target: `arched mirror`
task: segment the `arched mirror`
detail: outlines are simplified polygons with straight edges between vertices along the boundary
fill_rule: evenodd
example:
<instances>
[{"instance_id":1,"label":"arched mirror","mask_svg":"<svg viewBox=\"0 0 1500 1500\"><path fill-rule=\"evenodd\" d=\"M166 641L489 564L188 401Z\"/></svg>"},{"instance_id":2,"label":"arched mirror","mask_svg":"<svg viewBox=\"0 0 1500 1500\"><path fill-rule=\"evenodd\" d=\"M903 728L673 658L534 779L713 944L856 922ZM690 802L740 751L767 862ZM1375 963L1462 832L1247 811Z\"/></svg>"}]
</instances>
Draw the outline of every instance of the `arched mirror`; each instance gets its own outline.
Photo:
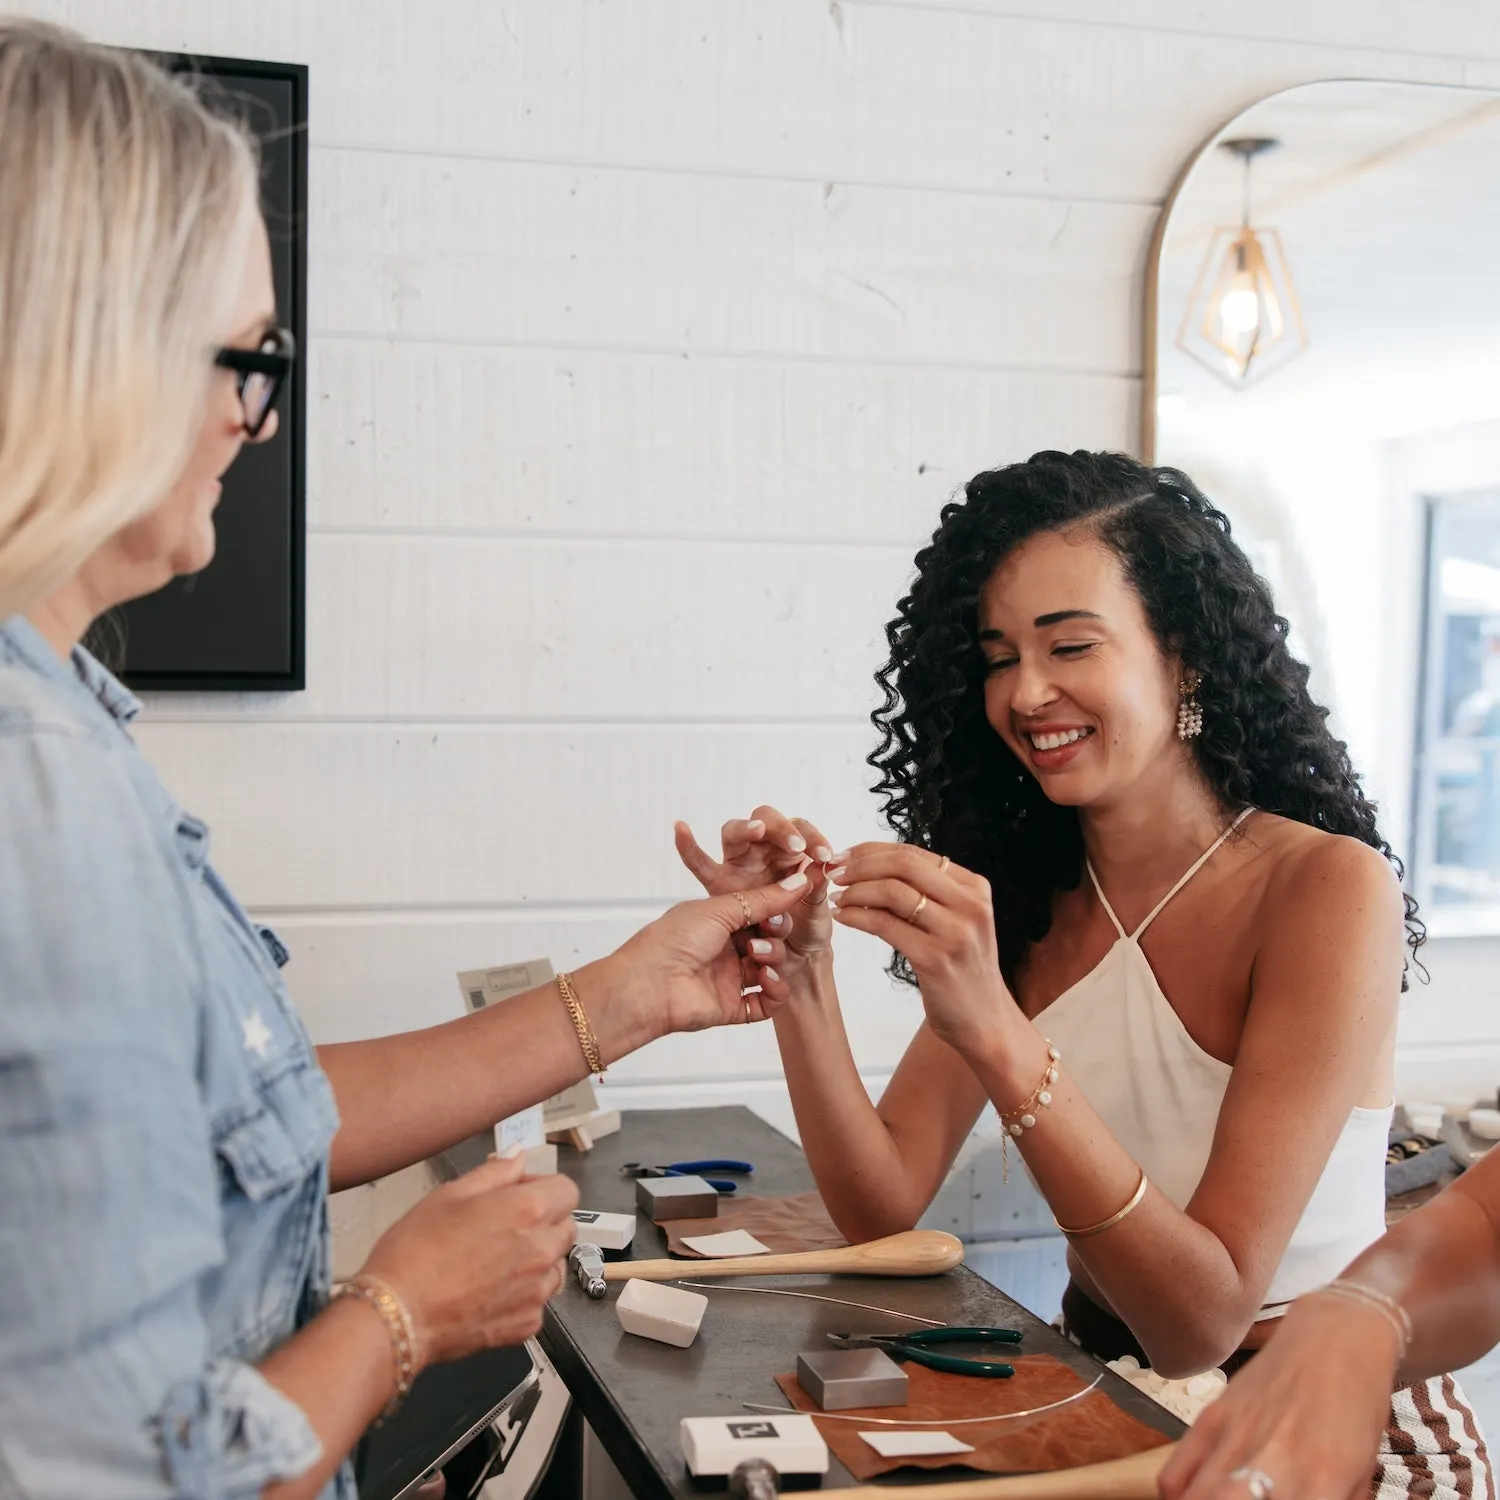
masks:
<instances>
[{"instance_id":1,"label":"arched mirror","mask_svg":"<svg viewBox=\"0 0 1500 1500\"><path fill-rule=\"evenodd\" d=\"M1474 90L1342 80L1299 87L1261 101L1229 123L1187 165L1164 212L1148 267L1141 450L1148 459L1185 469L1225 511L1292 622L1294 643L1367 781L1434 935L1500 933L1500 191L1500 96Z\"/></svg>"}]
</instances>

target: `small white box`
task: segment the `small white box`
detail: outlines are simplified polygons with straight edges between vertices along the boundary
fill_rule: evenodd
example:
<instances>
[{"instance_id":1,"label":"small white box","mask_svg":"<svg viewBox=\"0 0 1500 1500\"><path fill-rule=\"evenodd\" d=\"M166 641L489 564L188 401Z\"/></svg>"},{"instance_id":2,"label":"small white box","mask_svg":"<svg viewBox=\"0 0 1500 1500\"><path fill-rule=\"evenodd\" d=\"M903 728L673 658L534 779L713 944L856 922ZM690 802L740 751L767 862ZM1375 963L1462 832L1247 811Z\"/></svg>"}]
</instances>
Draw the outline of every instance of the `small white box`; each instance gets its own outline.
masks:
<instances>
[{"instance_id":1,"label":"small white box","mask_svg":"<svg viewBox=\"0 0 1500 1500\"><path fill-rule=\"evenodd\" d=\"M581 1210L575 1210L572 1215L575 1226L575 1242L592 1244L604 1250L624 1250L632 1245L638 1221L635 1215Z\"/></svg>"},{"instance_id":2,"label":"small white box","mask_svg":"<svg viewBox=\"0 0 1500 1500\"><path fill-rule=\"evenodd\" d=\"M747 1459L760 1458L774 1466L780 1475L823 1475L829 1468L828 1447L810 1416L800 1414L783 1416L712 1418L683 1418L679 1434L684 1457L692 1476L726 1476Z\"/></svg>"},{"instance_id":3,"label":"small white box","mask_svg":"<svg viewBox=\"0 0 1500 1500\"><path fill-rule=\"evenodd\" d=\"M633 1278L628 1282L614 1306L622 1328L627 1332L682 1348L690 1347L696 1337L709 1301L701 1294Z\"/></svg>"}]
</instances>

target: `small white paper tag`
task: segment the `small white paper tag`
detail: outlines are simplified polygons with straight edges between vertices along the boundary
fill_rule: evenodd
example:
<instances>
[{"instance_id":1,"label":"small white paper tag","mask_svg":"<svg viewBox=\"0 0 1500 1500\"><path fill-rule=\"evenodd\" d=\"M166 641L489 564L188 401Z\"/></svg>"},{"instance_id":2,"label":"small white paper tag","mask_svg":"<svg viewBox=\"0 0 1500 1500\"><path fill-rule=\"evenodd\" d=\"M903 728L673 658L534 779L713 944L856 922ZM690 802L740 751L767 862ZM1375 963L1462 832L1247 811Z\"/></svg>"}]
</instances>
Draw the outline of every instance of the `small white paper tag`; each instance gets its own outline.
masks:
<instances>
[{"instance_id":1,"label":"small white paper tag","mask_svg":"<svg viewBox=\"0 0 1500 1500\"><path fill-rule=\"evenodd\" d=\"M969 1453L974 1451L972 1446L961 1442L946 1431L865 1431L858 1434L884 1458Z\"/></svg>"},{"instance_id":2,"label":"small white paper tag","mask_svg":"<svg viewBox=\"0 0 1500 1500\"><path fill-rule=\"evenodd\" d=\"M743 1230L735 1230L705 1236L683 1237L682 1244L706 1257L715 1258L768 1254L771 1249Z\"/></svg>"}]
</instances>

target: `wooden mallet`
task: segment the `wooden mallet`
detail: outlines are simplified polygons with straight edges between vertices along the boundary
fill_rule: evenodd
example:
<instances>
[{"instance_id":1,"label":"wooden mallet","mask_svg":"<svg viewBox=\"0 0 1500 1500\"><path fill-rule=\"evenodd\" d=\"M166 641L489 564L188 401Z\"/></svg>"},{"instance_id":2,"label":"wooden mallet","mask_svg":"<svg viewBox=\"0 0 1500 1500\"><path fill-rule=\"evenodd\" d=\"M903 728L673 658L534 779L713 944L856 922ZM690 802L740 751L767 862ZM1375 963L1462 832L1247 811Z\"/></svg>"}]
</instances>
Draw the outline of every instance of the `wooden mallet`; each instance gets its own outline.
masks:
<instances>
[{"instance_id":1,"label":"wooden mallet","mask_svg":"<svg viewBox=\"0 0 1500 1500\"><path fill-rule=\"evenodd\" d=\"M697 1260L671 1259L608 1262L602 1274L608 1283L636 1279L659 1281L729 1277L815 1274L843 1274L885 1277L920 1277L940 1274L964 1263L963 1243L952 1235L936 1230L912 1230L868 1242L834 1249Z\"/></svg>"}]
</instances>

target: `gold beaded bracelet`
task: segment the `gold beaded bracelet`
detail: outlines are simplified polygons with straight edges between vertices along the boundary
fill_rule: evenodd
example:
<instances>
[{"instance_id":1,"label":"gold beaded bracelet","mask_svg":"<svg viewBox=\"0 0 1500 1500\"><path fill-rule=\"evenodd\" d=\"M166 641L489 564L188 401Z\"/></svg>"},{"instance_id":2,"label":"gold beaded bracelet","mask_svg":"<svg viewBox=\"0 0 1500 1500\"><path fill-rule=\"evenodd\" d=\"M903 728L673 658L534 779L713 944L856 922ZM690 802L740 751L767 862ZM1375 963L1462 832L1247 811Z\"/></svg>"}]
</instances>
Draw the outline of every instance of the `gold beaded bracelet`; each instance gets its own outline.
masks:
<instances>
[{"instance_id":1,"label":"gold beaded bracelet","mask_svg":"<svg viewBox=\"0 0 1500 1500\"><path fill-rule=\"evenodd\" d=\"M378 1426L393 1415L411 1388L417 1374L415 1334L409 1311L397 1293L383 1280L368 1273L361 1273L349 1281L338 1285L333 1291L333 1298L356 1297L372 1306L385 1325L391 1343L395 1365L395 1391L377 1421Z\"/></svg>"},{"instance_id":2,"label":"gold beaded bracelet","mask_svg":"<svg viewBox=\"0 0 1500 1500\"><path fill-rule=\"evenodd\" d=\"M1051 1089L1058 1077L1058 1066L1061 1054L1048 1038L1044 1038L1048 1052L1048 1064L1039 1082L1028 1097L1012 1109L999 1112L999 1119L1002 1129L1002 1184L1008 1183L1008 1151L1010 1138L1020 1138L1024 1131L1033 1128L1038 1121L1034 1110L1049 1108L1052 1102Z\"/></svg>"},{"instance_id":3,"label":"gold beaded bracelet","mask_svg":"<svg viewBox=\"0 0 1500 1500\"><path fill-rule=\"evenodd\" d=\"M591 1074L602 1080L605 1076L605 1067L595 1034L574 988L572 974L560 971L556 978L559 993L573 1023L586 1064Z\"/></svg>"}]
</instances>

